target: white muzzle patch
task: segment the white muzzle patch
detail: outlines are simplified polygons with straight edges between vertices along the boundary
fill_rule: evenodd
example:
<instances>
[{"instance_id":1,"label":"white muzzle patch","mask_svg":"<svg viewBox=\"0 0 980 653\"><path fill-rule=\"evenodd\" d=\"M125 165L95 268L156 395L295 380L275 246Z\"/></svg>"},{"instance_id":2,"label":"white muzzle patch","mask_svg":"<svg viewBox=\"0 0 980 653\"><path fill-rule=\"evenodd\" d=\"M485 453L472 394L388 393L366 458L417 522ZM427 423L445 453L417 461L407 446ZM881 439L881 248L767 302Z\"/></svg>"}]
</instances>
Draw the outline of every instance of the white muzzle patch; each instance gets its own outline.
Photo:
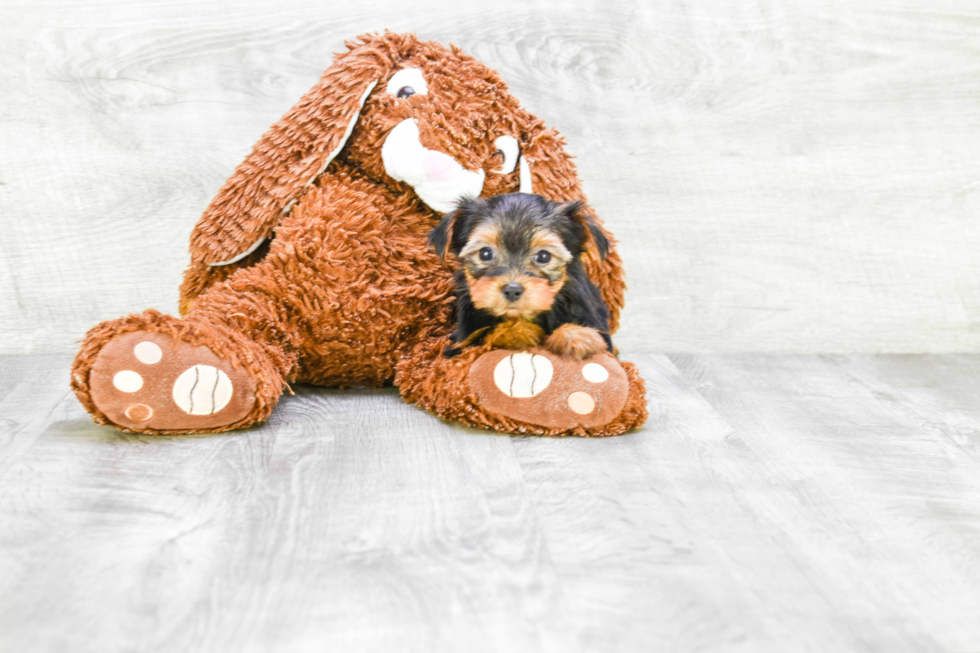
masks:
<instances>
[{"instance_id":1,"label":"white muzzle patch","mask_svg":"<svg viewBox=\"0 0 980 653\"><path fill-rule=\"evenodd\" d=\"M475 171L466 169L452 157L444 153L426 149L421 144L416 119L406 119L392 129L382 147L382 160L386 173L392 178L410 185L421 200L432 209L440 213L446 213L455 209L457 202L464 197L477 197L482 190L486 175L482 169Z\"/></svg>"}]
</instances>

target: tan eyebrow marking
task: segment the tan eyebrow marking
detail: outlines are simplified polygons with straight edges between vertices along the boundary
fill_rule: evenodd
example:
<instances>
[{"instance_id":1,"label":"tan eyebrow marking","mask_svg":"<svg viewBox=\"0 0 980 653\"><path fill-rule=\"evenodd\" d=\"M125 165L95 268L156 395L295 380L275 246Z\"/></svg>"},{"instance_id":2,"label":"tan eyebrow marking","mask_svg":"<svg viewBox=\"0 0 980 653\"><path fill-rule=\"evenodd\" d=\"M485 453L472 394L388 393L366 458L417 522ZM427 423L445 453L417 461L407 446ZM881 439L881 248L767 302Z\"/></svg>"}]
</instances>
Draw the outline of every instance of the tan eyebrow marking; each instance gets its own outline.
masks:
<instances>
[{"instance_id":1,"label":"tan eyebrow marking","mask_svg":"<svg viewBox=\"0 0 980 653\"><path fill-rule=\"evenodd\" d=\"M558 235L549 231L538 231L532 238L530 244L532 255L541 249L545 249L552 253L553 256L558 259L564 264L569 262L572 258L571 254L565 246Z\"/></svg>"},{"instance_id":2,"label":"tan eyebrow marking","mask_svg":"<svg viewBox=\"0 0 980 653\"><path fill-rule=\"evenodd\" d=\"M499 251L500 247L500 236L499 232L495 227L489 226L483 226L474 230L466 244L460 253L460 258L466 258L477 252L484 247L488 246Z\"/></svg>"}]
</instances>

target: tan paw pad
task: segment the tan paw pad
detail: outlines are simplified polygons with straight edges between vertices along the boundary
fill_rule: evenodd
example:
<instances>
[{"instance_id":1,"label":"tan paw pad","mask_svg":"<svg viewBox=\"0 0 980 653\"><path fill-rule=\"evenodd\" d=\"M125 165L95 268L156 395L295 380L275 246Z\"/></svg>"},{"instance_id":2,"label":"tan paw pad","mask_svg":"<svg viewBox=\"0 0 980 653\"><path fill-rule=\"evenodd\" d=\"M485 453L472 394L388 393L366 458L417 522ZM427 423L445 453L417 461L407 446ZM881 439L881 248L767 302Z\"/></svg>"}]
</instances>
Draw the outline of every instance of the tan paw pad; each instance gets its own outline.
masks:
<instances>
[{"instance_id":1,"label":"tan paw pad","mask_svg":"<svg viewBox=\"0 0 980 653\"><path fill-rule=\"evenodd\" d=\"M119 391L127 393L134 393L140 390L143 385L143 379L138 373L131 370L122 370L113 375L113 386Z\"/></svg>"},{"instance_id":2,"label":"tan paw pad","mask_svg":"<svg viewBox=\"0 0 980 653\"><path fill-rule=\"evenodd\" d=\"M152 409L144 404L135 404L128 407L125 412L125 415L129 418L135 421L140 422L146 421L152 417L153 413Z\"/></svg>"},{"instance_id":3,"label":"tan paw pad","mask_svg":"<svg viewBox=\"0 0 980 653\"><path fill-rule=\"evenodd\" d=\"M589 382L598 384L607 381L609 377L609 373L607 369L597 363L587 363L582 368L582 376Z\"/></svg>"},{"instance_id":4,"label":"tan paw pad","mask_svg":"<svg viewBox=\"0 0 980 653\"><path fill-rule=\"evenodd\" d=\"M134 347L133 353L136 359L145 364L150 365L158 363L162 359L163 353L161 347L152 341L142 341Z\"/></svg>"},{"instance_id":5,"label":"tan paw pad","mask_svg":"<svg viewBox=\"0 0 980 653\"><path fill-rule=\"evenodd\" d=\"M595 401L589 394L581 391L577 391L572 393L568 396L567 403L572 411L579 415L587 415L594 411L595 407Z\"/></svg>"}]
</instances>

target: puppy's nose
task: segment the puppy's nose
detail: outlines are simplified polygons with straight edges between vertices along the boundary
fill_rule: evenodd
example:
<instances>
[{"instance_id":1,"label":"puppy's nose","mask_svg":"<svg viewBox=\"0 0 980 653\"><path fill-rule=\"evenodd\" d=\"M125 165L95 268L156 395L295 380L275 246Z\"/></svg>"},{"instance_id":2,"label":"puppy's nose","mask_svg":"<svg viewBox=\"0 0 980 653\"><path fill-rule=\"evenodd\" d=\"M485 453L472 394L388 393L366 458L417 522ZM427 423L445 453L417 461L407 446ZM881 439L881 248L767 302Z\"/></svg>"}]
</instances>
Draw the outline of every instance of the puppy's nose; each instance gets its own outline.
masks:
<instances>
[{"instance_id":1,"label":"puppy's nose","mask_svg":"<svg viewBox=\"0 0 980 653\"><path fill-rule=\"evenodd\" d=\"M524 289L521 285L515 282L511 282L503 286L502 292L506 300L512 302L518 300L523 295Z\"/></svg>"}]
</instances>

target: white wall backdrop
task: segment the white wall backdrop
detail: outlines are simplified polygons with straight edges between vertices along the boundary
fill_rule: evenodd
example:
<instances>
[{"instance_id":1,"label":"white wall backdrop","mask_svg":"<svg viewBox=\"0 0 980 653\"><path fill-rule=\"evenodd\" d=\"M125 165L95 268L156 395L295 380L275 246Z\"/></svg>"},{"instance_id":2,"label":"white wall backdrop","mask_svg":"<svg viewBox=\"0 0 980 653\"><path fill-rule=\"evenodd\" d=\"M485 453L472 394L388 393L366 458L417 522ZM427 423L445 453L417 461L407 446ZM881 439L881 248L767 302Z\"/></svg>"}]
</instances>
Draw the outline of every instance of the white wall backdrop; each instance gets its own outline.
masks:
<instances>
[{"instance_id":1,"label":"white wall backdrop","mask_svg":"<svg viewBox=\"0 0 980 653\"><path fill-rule=\"evenodd\" d=\"M529 109L566 134L593 204L620 239L631 286L618 345L628 351L980 351L980 4L974 0L892 1L719 0L431 2L176 0L156 2L25 0L0 4L0 353L71 351L85 330L99 321L151 307L174 312L190 229L213 194L263 131L311 86L347 37L388 27L459 45L500 72Z\"/></svg>"}]
</instances>

